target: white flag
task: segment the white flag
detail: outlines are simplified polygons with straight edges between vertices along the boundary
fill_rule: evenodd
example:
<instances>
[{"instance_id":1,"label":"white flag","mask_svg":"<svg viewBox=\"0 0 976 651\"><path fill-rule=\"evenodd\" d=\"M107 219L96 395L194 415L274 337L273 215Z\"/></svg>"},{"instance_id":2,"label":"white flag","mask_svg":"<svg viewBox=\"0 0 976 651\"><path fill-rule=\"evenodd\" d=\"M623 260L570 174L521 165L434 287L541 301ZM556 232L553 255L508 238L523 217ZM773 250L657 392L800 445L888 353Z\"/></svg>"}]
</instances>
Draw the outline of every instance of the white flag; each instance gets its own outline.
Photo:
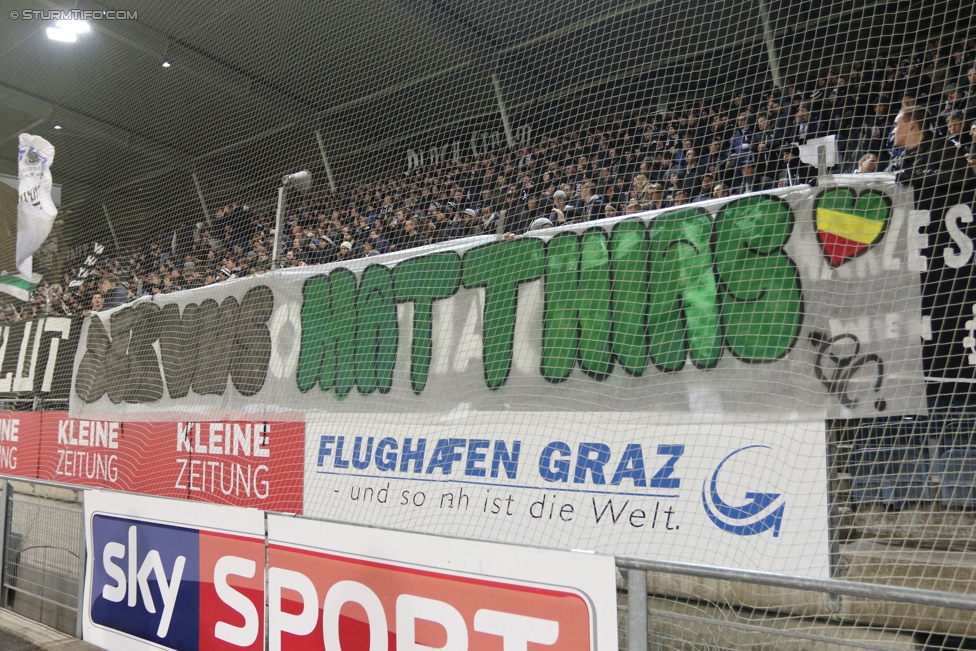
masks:
<instances>
[{"instance_id":1,"label":"white flag","mask_svg":"<svg viewBox=\"0 0 976 651\"><path fill-rule=\"evenodd\" d=\"M819 166L818 155L818 147L824 144L826 152L826 167L830 168L837 163L837 156L836 135L831 134L825 137L812 139L808 140L805 145L799 145L800 155L800 160L804 163L817 167Z\"/></svg>"},{"instance_id":2,"label":"white flag","mask_svg":"<svg viewBox=\"0 0 976 651\"><path fill-rule=\"evenodd\" d=\"M32 255L43 243L49 234L58 211L51 196L53 182L50 167L53 162L55 151L54 146L41 137L28 134L20 134L19 139L18 165L19 185L18 190L16 263L18 271L27 279L33 280L32 265Z\"/></svg>"}]
</instances>

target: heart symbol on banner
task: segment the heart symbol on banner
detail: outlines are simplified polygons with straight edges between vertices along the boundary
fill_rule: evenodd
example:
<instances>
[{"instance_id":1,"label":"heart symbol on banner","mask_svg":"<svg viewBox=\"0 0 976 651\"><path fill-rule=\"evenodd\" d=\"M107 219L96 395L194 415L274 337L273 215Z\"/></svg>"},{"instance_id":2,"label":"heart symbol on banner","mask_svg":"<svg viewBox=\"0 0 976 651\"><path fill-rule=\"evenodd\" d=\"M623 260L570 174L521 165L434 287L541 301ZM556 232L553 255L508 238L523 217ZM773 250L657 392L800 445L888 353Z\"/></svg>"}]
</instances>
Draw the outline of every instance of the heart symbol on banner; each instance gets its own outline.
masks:
<instances>
[{"instance_id":1,"label":"heart symbol on banner","mask_svg":"<svg viewBox=\"0 0 976 651\"><path fill-rule=\"evenodd\" d=\"M837 267L849 260L865 252L883 237L891 211L891 202L886 196L876 191L868 190L856 195L853 190L845 188L826 190L816 202L816 223L818 239L831 267Z\"/></svg>"}]
</instances>

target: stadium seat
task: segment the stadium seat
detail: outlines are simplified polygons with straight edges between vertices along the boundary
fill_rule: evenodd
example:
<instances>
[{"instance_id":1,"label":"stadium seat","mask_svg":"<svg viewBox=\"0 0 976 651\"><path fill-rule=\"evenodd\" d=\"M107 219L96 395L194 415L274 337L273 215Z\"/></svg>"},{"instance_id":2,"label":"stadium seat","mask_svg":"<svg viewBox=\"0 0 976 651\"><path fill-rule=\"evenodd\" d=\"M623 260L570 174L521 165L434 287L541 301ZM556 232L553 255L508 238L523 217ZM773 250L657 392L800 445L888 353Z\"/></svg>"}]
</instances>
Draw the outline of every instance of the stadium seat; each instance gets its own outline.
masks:
<instances>
[{"instance_id":1,"label":"stadium seat","mask_svg":"<svg viewBox=\"0 0 976 651\"><path fill-rule=\"evenodd\" d=\"M921 448L898 446L896 447L870 447L857 449L852 452L850 463L852 482L851 501L856 504L879 504L899 510L909 503L931 500L931 496L927 481L929 472L929 461L924 456Z\"/></svg>"},{"instance_id":2,"label":"stadium seat","mask_svg":"<svg viewBox=\"0 0 976 651\"><path fill-rule=\"evenodd\" d=\"M933 472L941 477L940 488L940 501L942 505L949 507L976 508L976 449L966 447L947 450L933 465Z\"/></svg>"}]
</instances>

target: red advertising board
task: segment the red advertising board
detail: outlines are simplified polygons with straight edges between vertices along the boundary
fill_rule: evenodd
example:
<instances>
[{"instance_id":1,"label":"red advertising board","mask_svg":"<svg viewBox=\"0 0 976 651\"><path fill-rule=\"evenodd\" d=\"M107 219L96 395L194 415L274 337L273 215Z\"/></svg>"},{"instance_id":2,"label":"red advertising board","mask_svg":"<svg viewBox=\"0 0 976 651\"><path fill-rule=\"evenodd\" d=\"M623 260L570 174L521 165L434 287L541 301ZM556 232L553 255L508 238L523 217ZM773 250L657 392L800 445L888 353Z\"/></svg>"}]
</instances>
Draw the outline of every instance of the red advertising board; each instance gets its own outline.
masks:
<instances>
[{"instance_id":1,"label":"red advertising board","mask_svg":"<svg viewBox=\"0 0 976 651\"><path fill-rule=\"evenodd\" d=\"M20 412L0 411L0 474L31 478L37 478L40 443L41 412Z\"/></svg>"},{"instance_id":2,"label":"red advertising board","mask_svg":"<svg viewBox=\"0 0 976 651\"><path fill-rule=\"evenodd\" d=\"M80 420L69 418L66 413L44 412L40 428L39 478L71 484L293 513L302 511L303 478L304 424L268 422L142 423Z\"/></svg>"},{"instance_id":3,"label":"red advertising board","mask_svg":"<svg viewBox=\"0 0 976 651\"><path fill-rule=\"evenodd\" d=\"M409 651L436 649L464 649L468 651L545 648L555 651L590 651L596 648L616 649L613 558L518 548L268 515L268 651L298 648L311 650L385 648Z\"/></svg>"}]
</instances>

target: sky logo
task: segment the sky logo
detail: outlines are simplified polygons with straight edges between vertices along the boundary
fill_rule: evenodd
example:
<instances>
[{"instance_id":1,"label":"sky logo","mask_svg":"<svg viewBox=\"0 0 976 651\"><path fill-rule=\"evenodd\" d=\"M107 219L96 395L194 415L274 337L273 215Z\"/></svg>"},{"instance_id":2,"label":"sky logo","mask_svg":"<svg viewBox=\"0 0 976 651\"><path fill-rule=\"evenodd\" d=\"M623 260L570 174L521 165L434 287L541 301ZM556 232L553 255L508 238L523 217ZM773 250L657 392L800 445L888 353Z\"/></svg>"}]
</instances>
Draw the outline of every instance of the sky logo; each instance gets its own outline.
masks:
<instances>
[{"instance_id":1,"label":"sky logo","mask_svg":"<svg viewBox=\"0 0 976 651\"><path fill-rule=\"evenodd\" d=\"M93 559L90 616L93 624L176 651L196 651L200 649L260 649L263 645L263 618L258 615L263 609L263 541L131 519L95 515L92 519Z\"/></svg>"},{"instance_id":2,"label":"sky logo","mask_svg":"<svg viewBox=\"0 0 976 651\"><path fill-rule=\"evenodd\" d=\"M778 501L782 493L763 493L752 491L745 493L746 503L738 506L727 504L718 493L718 478L724 464L737 454L749 449L772 449L764 445L751 445L736 450L727 455L718 465L710 477L703 482L702 499L705 511L712 522L722 530L735 535L744 536L756 535L772 529L774 538L779 536L785 509L785 501Z\"/></svg>"},{"instance_id":3,"label":"sky logo","mask_svg":"<svg viewBox=\"0 0 976 651\"><path fill-rule=\"evenodd\" d=\"M91 619L94 623L181 651L197 649L199 616L199 532L195 530L125 519L96 515L92 522L94 549Z\"/></svg>"}]
</instances>

